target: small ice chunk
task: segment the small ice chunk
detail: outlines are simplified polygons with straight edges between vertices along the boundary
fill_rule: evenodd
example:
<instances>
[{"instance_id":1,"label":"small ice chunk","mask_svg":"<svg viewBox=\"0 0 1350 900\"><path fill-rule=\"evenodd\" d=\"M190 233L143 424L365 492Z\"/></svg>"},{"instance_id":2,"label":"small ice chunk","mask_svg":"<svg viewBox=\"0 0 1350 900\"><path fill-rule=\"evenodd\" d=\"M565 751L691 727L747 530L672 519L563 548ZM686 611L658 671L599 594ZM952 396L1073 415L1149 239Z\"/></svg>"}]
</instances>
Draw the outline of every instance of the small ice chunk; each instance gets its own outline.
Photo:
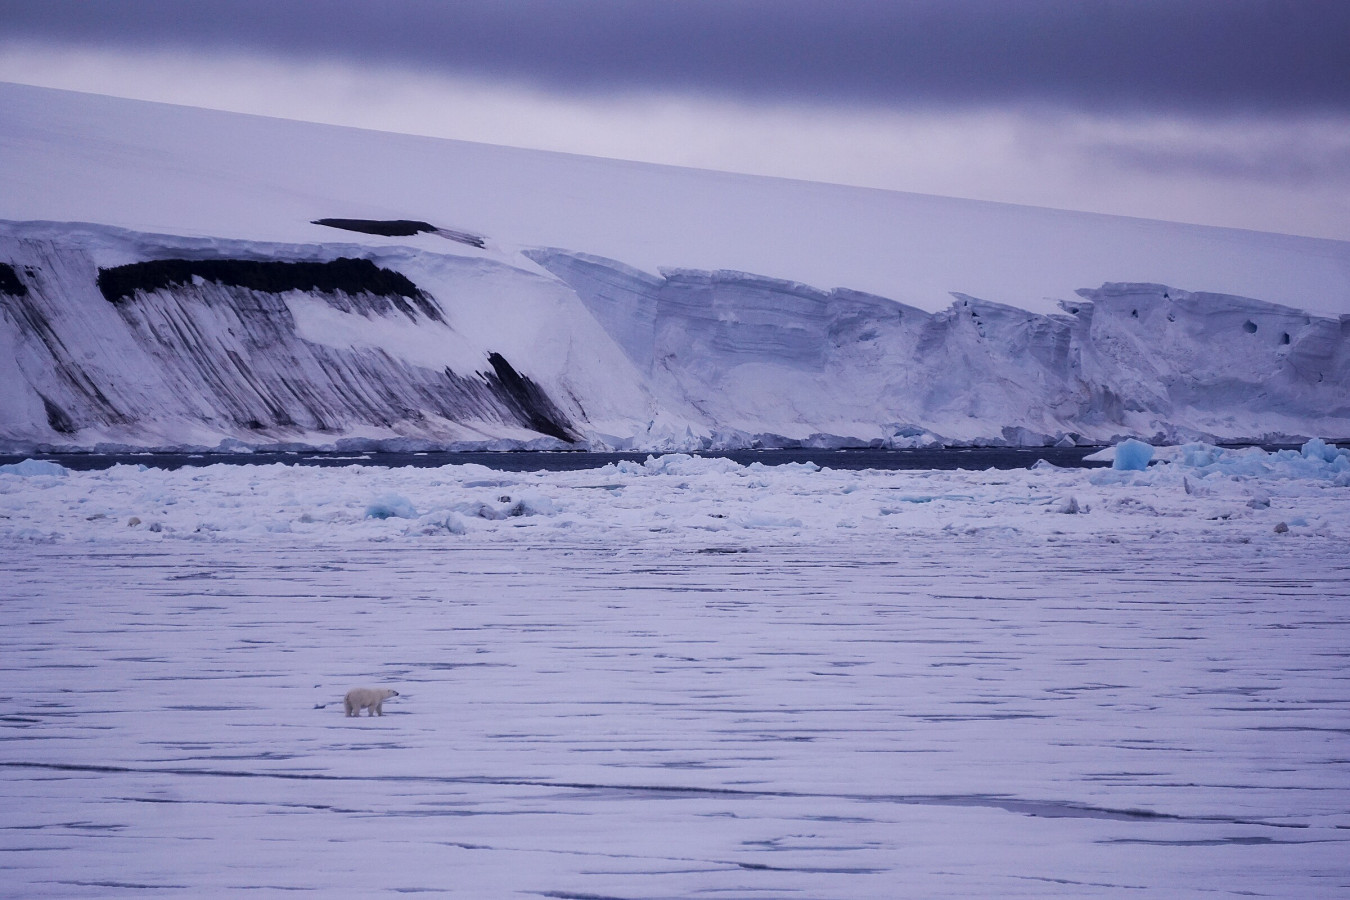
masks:
<instances>
[{"instance_id":1,"label":"small ice chunk","mask_svg":"<svg viewBox=\"0 0 1350 900\"><path fill-rule=\"evenodd\" d=\"M467 533L468 528L463 518L455 512L446 510L441 510L424 515L421 520L423 534L433 534L443 532L456 535L462 535Z\"/></svg>"},{"instance_id":2,"label":"small ice chunk","mask_svg":"<svg viewBox=\"0 0 1350 900\"><path fill-rule=\"evenodd\" d=\"M16 464L0 465L0 474L9 474L23 477L46 476L66 477L69 471L55 462L28 458Z\"/></svg>"},{"instance_id":3,"label":"small ice chunk","mask_svg":"<svg viewBox=\"0 0 1350 900\"><path fill-rule=\"evenodd\" d=\"M756 461L746 465L744 470L758 474L776 472L780 473L799 472L819 472L822 468L817 464L811 461L779 463L774 465L769 465ZM735 471L728 468L726 471Z\"/></svg>"},{"instance_id":4,"label":"small ice chunk","mask_svg":"<svg viewBox=\"0 0 1350 900\"><path fill-rule=\"evenodd\" d=\"M1150 444L1134 439L1128 439L1115 446L1115 456L1112 468L1117 470L1130 471L1141 471L1146 469L1154 454L1154 449Z\"/></svg>"},{"instance_id":5,"label":"small ice chunk","mask_svg":"<svg viewBox=\"0 0 1350 900\"><path fill-rule=\"evenodd\" d=\"M417 518L418 514L411 501L401 495L390 493L378 498L368 505L365 511L365 518L387 519L392 518L405 518L410 519Z\"/></svg>"},{"instance_id":6,"label":"small ice chunk","mask_svg":"<svg viewBox=\"0 0 1350 900\"><path fill-rule=\"evenodd\" d=\"M495 504L479 501L457 504L453 510L466 515L489 520L500 520L517 517L536 516L553 516L558 514L559 509L551 499L536 492L526 491L514 494L502 494L495 498Z\"/></svg>"},{"instance_id":7,"label":"small ice chunk","mask_svg":"<svg viewBox=\"0 0 1350 900\"><path fill-rule=\"evenodd\" d=\"M545 516L557 515L558 509L550 498L534 492L523 492L516 495L514 499L507 497L501 499L508 504L507 514L512 517L540 515Z\"/></svg>"},{"instance_id":8,"label":"small ice chunk","mask_svg":"<svg viewBox=\"0 0 1350 900\"><path fill-rule=\"evenodd\" d=\"M40 543L47 544L54 543L60 538L60 534L56 532L46 532L33 528L22 528L10 533L9 537L13 539L35 543Z\"/></svg>"},{"instance_id":9,"label":"small ice chunk","mask_svg":"<svg viewBox=\"0 0 1350 900\"><path fill-rule=\"evenodd\" d=\"M642 465L642 469L648 474L658 475L673 475L683 477L716 474L728 474L742 471L742 466L729 458L693 456L689 454L671 453L660 456L649 456Z\"/></svg>"},{"instance_id":10,"label":"small ice chunk","mask_svg":"<svg viewBox=\"0 0 1350 900\"><path fill-rule=\"evenodd\" d=\"M1059 499L1055 502L1054 511L1061 514L1078 514L1083 511L1075 497L1071 496L1067 496Z\"/></svg>"},{"instance_id":11,"label":"small ice chunk","mask_svg":"<svg viewBox=\"0 0 1350 900\"><path fill-rule=\"evenodd\" d=\"M1178 461L1181 465L1192 468L1202 468L1214 465L1224 456L1224 450L1212 445L1201 443L1190 443L1181 447Z\"/></svg>"},{"instance_id":12,"label":"small ice chunk","mask_svg":"<svg viewBox=\"0 0 1350 900\"><path fill-rule=\"evenodd\" d=\"M509 510L479 501L468 503L458 504L456 509L464 514L492 521L504 519L509 516Z\"/></svg>"},{"instance_id":13,"label":"small ice chunk","mask_svg":"<svg viewBox=\"0 0 1350 900\"><path fill-rule=\"evenodd\" d=\"M1331 463L1336 461L1343 451L1337 446L1328 444L1320 438L1312 438L1301 447L1301 454L1305 459L1316 460Z\"/></svg>"}]
</instances>

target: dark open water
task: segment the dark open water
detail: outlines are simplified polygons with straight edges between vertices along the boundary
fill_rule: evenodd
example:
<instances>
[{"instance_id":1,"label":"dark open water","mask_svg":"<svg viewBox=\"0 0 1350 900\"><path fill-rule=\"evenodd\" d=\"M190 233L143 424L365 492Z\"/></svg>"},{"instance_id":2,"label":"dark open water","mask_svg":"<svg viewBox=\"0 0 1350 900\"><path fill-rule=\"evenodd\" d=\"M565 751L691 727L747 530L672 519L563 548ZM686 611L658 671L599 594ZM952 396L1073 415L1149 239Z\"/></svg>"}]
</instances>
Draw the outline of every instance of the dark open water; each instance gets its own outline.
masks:
<instances>
[{"instance_id":1,"label":"dark open water","mask_svg":"<svg viewBox=\"0 0 1350 900\"><path fill-rule=\"evenodd\" d=\"M252 465L281 464L332 467L337 466L436 467L455 464L477 464L504 471L564 471L595 468L620 460L641 461L654 454L625 452L607 453L573 452L294 452L216 453L57 453L22 455L0 455L0 464L15 463L27 457L54 461L72 470L101 470L119 464L141 465L164 469L221 464ZM698 454L705 457L728 458L742 464L758 462L768 465L809 462L835 469L1025 469L1041 459L1061 467L1089 467L1107 464L1083 462L1083 457L1101 448L1093 447L1072 448L964 448L896 450L851 449L847 450L816 449L711 451Z\"/></svg>"}]
</instances>

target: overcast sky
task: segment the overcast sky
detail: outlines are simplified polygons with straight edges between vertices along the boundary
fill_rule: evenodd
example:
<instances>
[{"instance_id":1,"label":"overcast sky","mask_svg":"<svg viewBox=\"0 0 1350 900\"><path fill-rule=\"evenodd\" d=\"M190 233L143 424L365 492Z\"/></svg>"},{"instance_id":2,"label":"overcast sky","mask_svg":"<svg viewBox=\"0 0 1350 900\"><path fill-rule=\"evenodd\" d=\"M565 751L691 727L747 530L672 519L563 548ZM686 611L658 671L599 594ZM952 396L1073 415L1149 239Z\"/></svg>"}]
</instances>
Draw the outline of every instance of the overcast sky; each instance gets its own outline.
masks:
<instances>
[{"instance_id":1,"label":"overcast sky","mask_svg":"<svg viewBox=\"0 0 1350 900\"><path fill-rule=\"evenodd\" d=\"M895 0L891 2L538 0L467 2L448 0L139 0L0 0L0 80L463 139L905 190L1350 239L1350 2L1344 0Z\"/></svg>"}]
</instances>

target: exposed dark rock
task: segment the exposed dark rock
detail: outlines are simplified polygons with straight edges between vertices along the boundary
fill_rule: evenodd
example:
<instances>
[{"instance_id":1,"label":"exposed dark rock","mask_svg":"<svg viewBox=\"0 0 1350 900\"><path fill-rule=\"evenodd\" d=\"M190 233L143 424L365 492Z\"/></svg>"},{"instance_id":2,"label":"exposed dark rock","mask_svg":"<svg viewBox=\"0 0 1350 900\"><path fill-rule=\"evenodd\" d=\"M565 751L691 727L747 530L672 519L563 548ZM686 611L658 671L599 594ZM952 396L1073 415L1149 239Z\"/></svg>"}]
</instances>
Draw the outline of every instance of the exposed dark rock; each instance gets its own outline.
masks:
<instances>
[{"instance_id":1,"label":"exposed dark rock","mask_svg":"<svg viewBox=\"0 0 1350 900\"><path fill-rule=\"evenodd\" d=\"M49 425L54 431L64 434L73 434L78 430L72 420L63 410L44 395L40 393L38 395L43 403Z\"/></svg>"},{"instance_id":2,"label":"exposed dark rock","mask_svg":"<svg viewBox=\"0 0 1350 900\"><path fill-rule=\"evenodd\" d=\"M472 233L443 228L439 228L435 230L437 234L447 239L482 249L486 249L486 239L479 235Z\"/></svg>"},{"instance_id":3,"label":"exposed dark rock","mask_svg":"<svg viewBox=\"0 0 1350 900\"><path fill-rule=\"evenodd\" d=\"M357 294L364 292L379 296L415 299L421 294L416 285L400 273L378 267L367 259L340 258L329 262L287 261L262 261L227 259L192 260L180 259L154 260L99 270L97 280L100 291L109 302L116 303L131 298L137 290L148 292L192 283L194 277L224 285L271 293L281 293L293 290L308 292Z\"/></svg>"},{"instance_id":4,"label":"exposed dark rock","mask_svg":"<svg viewBox=\"0 0 1350 900\"><path fill-rule=\"evenodd\" d=\"M437 229L429 223L413 220L374 220L339 218L322 218L311 222L315 224L360 233L387 236L409 236L421 233L435 232Z\"/></svg>"},{"instance_id":5,"label":"exposed dark rock","mask_svg":"<svg viewBox=\"0 0 1350 900\"><path fill-rule=\"evenodd\" d=\"M19 279L15 270L10 264L0 263L0 293L21 297L27 295L29 288Z\"/></svg>"},{"instance_id":6,"label":"exposed dark rock","mask_svg":"<svg viewBox=\"0 0 1350 900\"><path fill-rule=\"evenodd\" d=\"M423 221L415 220L375 220L336 218L322 218L311 222L315 224L360 233L393 237L410 236L422 233L433 233L450 240L483 249L487 246L483 236L472 233L437 227Z\"/></svg>"},{"instance_id":7,"label":"exposed dark rock","mask_svg":"<svg viewBox=\"0 0 1350 900\"><path fill-rule=\"evenodd\" d=\"M487 357L494 370L494 376L485 376L486 380L496 388L498 395L512 407L529 428L540 433L571 443L578 439L566 417L554 404L543 390L531 380L519 374L500 353L493 352Z\"/></svg>"}]
</instances>

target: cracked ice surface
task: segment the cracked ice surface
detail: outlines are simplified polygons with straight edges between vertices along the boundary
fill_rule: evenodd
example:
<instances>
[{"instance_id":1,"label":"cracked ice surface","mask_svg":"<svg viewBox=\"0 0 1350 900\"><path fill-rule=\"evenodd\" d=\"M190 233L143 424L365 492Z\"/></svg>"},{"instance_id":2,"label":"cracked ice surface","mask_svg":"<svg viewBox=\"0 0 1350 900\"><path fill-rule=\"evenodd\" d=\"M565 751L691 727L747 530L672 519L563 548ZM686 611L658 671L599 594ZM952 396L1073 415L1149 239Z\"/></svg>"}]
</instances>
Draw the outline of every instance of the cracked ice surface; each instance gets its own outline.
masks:
<instances>
[{"instance_id":1,"label":"cracked ice surface","mask_svg":"<svg viewBox=\"0 0 1350 900\"><path fill-rule=\"evenodd\" d=\"M0 865L13 896L201 895L302 889L339 897L424 890L470 897L833 897L1334 896L1350 890L1350 687L1349 489L1324 480L1236 477L1167 465L1142 472L845 472L673 458L572 473L504 473L468 466L425 469L237 467L0 476L0 669ZM353 685L387 685L400 691L381 718L345 719L340 696Z\"/></svg>"}]
</instances>

